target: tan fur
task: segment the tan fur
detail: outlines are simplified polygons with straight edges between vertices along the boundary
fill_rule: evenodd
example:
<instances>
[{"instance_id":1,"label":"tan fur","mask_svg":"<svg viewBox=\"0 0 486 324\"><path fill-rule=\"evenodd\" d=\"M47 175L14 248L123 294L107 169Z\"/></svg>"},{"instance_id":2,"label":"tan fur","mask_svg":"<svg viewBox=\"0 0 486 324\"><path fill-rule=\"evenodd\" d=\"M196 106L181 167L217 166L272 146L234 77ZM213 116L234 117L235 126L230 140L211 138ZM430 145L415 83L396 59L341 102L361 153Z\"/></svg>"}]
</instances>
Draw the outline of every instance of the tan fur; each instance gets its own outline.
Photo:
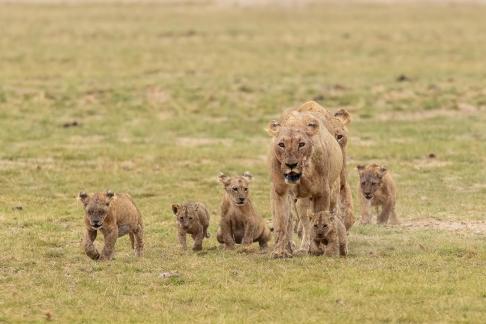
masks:
<instances>
[{"instance_id":1,"label":"tan fur","mask_svg":"<svg viewBox=\"0 0 486 324\"><path fill-rule=\"evenodd\" d=\"M329 212L323 211L318 213L312 213L308 216L311 220L311 243L309 253L315 255L338 256L336 255L344 256L348 255L347 234L345 227L339 217L332 214Z\"/></svg>"},{"instance_id":2,"label":"tan fur","mask_svg":"<svg viewBox=\"0 0 486 324\"><path fill-rule=\"evenodd\" d=\"M329 132L334 135L341 148L343 157L343 166L340 177L340 182L341 186L339 192L340 197L339 202L339 216L343 221L347 231L354 225L355 219L353 210L352 195L347 176L347 154L348 130L346 126L351 122L351 117L348 111L340 109L332 115L324 108L313 102L309 102L299 108L299 110L308 109L318 112L325 117L325 125ZM305 215L311 203L310 201L305 201L305 199L301 199L292 206L292 213L296 220L296 225L293 230L302 238L303 234L303 226L300 215ZM306 249L306 246L302 246L301 249ZM306 243L304 239L302 243ZM305 221L305 216L303 220Z\"/></svg>"},{"instance_id":3,"label":"tan fur","mask_svg":"<svg viewBox=\"0 0 486 324\"><path fill-rule=\"evenodd\" d=\"M143 224L140 212L135 205L131 197L127 194L114 194L110 192L104 193L96 193L91 196L85 193L80 193L79 197L84 206L86 231L84 242L84 249L86 254L93 260L111 260L113 256L115 244L118 237L129 234L132 248L137 256L143 256ZM105 245L100 255L93 243L97 236L99 230L104 236Z\"/></svg>"},{"instance_id":4,"label":"tan fur","mask_svg":"<svg viewBox=\"0 0 486 324\"><path fill-rule=\"evenodd\" d=\"M357 167L360 179L359 186L361 209L361 224L369 224L371 221L370 207L374 206L377 210L380 208L382 209L377 218L377 224L386 224L390 219L390 223L395 225L400 223L395 212L396 196L396 192L395 183L390 173L386 168L386 167L375 164L370 164L368 165L358 165Z\"/></svg>"},{"instance_id":5,"label":"tan fur","mask_svg":"<svg viewBox=\"0 0 486 324\"><path fill-rule=\"evenodd\" d=\"M218 242L225 245L226 248L232 249L235 243L242 244L247 246L254 242L258 242L261 249L265 249L271 238L271 233L264 220L256 211L251 201L249 187L252 177L247 171L243 176L238 176L230 177L221 173L218 178L223 185L225 191L221 208L221 215L220 226L218 230L217 237Z\"/></svg>"},{"instance_id":6,"label":"tan fur","mask_svg":"<svg viewBox=\"0 0 486 324\"><path fill-rule=\"evenodd\" d=\"M339 198L340 178L343 166L343 158L342 151L338 143L325 125L325 120L329 114L326 109L313 102L309 102L296 109L292 109L283 113L279 121L271 121L268 131L273 137L270 160L272 179L272 211L276 237L276 242L272 257L292 257L292 218L290 212L290 195L298 199L307 198L312 198L312 211L328 211L334 209ZM300 248L310 245L308 221L304 223L308 225L303 227L303 241ZM301 215L304 220L308 215Z\"/></svg>"},{"instance_id":7,"label":"tan fur","mask_svg":"<svg viewBox=\"0 0 486 324\"><path fill-rule=\"evenodd\" d=\"M194 241L193 250L196 251L202 250L202 245L204 238L209 238L210 236L207 230L210 218L209 213L204 204L196 202L188 202L181 204L172 204L172 210L177 219L178 229L178 239L183 250L187 249L186 237L187 233L191 235Z\"/></svg>"}]
</instances>

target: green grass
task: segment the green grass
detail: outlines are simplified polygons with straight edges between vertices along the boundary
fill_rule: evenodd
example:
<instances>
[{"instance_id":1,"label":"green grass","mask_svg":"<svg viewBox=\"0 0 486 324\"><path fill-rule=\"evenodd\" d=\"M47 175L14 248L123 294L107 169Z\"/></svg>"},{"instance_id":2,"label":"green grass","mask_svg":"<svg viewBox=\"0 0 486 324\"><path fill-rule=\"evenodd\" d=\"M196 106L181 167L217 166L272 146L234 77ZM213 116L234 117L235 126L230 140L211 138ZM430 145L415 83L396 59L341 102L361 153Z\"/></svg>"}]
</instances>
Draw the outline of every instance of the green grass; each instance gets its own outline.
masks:
<instances>
[{"instance_id":1,"label":"green grass","mask_svg":"<svg viewBox=\"0 0 486 324\"><path fill-rule=\"evenodd\" d=\"M486 98L485 85L486 7L469 5L366 5L316 4L296 9L282 7L250 8L222 7L206 2L166 3L152 4L0 5L0 238L0 322L40 321L49 318L61 322L161 322L451 322L486 322L486 248L484 232L439 230L435 228L355 226L350 233L350 256L346 259L298 257L288 260L271 260L268 254L229 252L218 249L214 239L222 190L216 180L217 172L240 173L249 169L256 177L251 189L257 208L265 218L271 218L269 199L270 182L265 160L270 140L262 129L285 108L316 98L328 108L346 107L353 115L349 145L349 173L358 215L356 163L372 161L384 163L393 171L398 185L398 215L406 222L422 219L462 222L484 220L486 188ZM97 191L108 189L131 193L142 212L146 226L146 255L142 260L131 256L127 237L118 240L116 261L105 263L92 262L82 253L83 211L75 197L80 190ZM169 204L188 199L206 202L212 213L210 230L213 235L200 254L178 251L175 222ZM179 271L180 276L163 280L160 272ZM80 127L63 128L64 122L80 122ZM410 81L396 82L403 73ZM425 158L433 152L437 159Z\"/></svg>"}]
</instances>

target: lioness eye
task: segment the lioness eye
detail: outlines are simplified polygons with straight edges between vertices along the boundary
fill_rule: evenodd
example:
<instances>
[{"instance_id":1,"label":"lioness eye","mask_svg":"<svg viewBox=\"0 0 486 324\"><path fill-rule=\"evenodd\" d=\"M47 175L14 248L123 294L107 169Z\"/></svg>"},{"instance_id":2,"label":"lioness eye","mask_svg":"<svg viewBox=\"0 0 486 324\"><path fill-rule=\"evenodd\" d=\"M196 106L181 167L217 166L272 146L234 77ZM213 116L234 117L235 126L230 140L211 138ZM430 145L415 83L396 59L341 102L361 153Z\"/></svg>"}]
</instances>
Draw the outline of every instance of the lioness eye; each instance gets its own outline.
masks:
<instances>
[{"instance_id":1,"label":"lioness eye","mask_svg":"<svg viewBox=\"0 0 486 324\"><path fill-rule=\"evenodd\" d=\"M285 146L284 143L279 143L278 145L282 148L286 147Z\"/></svg>"},{"instance_id":2,"label":"lioness eye","mask_svg":"<svg viewBox=\"0 0 486 324\"><path fill-rule=\"evenodd\" d=\"M191 220L194 218L192 216L188 218Z\"/></svg>"},{"instance_id":3,"label":"lioness eye","mask_svg":"<svg viewBox=\"0 0 486 324\"><path fill-rule=\"evenodd\" d=\"M325 228L329 225L326 224L324 224L323 227Z\"/></svg>"},{"instance_id":4,"label":"lioness eye","mask_svg":"<svg viewBox=\"0 0 486 324\"><path fill-rule=\"evenodd\" d=\"M234 190L232 191L237 191L239 189L236 187L231 188Z\"/></svg>"},{"instance_id":5,"label":"lioness eye","mask_svg":"<svg viewBox=\"0 0 486 324\"><path fill-rule=\"evenodd\" d=\"M306 143L302 142L298 144L300 145L299 146L300 148L305 146L305 144Z\"/></svg>"}]
</instances>

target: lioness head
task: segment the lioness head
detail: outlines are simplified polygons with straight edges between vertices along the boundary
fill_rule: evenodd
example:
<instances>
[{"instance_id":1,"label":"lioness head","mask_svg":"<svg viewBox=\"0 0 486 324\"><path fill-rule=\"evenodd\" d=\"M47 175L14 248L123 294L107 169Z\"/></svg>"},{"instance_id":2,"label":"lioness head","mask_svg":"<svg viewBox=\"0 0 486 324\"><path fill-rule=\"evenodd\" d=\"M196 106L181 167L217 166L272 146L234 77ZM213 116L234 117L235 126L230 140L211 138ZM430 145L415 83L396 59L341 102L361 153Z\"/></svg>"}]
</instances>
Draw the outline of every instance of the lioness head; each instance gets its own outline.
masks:
<instances>
[{"instance_id":1,"label":"lioness head","mask_svg":"<svg viewBox=\"0 0 486 324\"><path fill-rule=\"evenodd\" d=\"M309 217L312 223L312 230L315 234L315 238L319 239L323 239L328 237L329 233L335 230L336 225L335 224L335 215L327 211L322 211L317 213L313 213L309 211Z\"/></svg>"},{"instance_id":2,"label":"lioness head","mask_svg":"<svg viewBox=\"0 0 486 324\"><path fill-rule=\"evenodd\" d=\"M222 173L219 174L218 179L223 185L226 192L233 202L238 206L243 206L247 203L249 196L249 185L252 179L252 175L247 171L241 176L235 176L233 177L227 176Z\"/></svg>"},{"instance_id":3,"label":"lioness head","mask_svg":"<svg viewBox=\"0 0 486 324\"><path fill-rule=\"evenodd\" d=\"M191 228L193 224L197 223L197 219L196 214L198 210L198 205L196 204L173 204L172 206L172 210L182 228L185 230L187 230Z\"/></svg>"},{"instance_id":4,"label":"lioness head","mask_svg":"<svg viewBox=\"0 0 486 324\"><path fill-rule=\"evenodd\" d=\"M282 127L279 122L275 121L271 122L268 128L268 132L274 137L273 146L273 154L280 164L280 169L286 183L289 184L295 184L299 183L305 166L307 161L311 155L313 146L312 137L319 132L319 122L314 118L310 117L305 121L303 125L295 125L291 127Z\"/></svg>"},{"instance_id":5,"label":"lioness head","mask_svg":"<svg viewBox=\"0 0 486 324\"><path fill-rule=\"evenodd\" d=\"M91 196L84 192L82 192L78 195L80 199L83 204L85 212L85 217L87 218L92 229L96 230L100 229L103 225L103 223L108 214L110 204L114 196L114 192L108 191L104 193L96 193Z\"/></svg>"},{"instance_id":6,"label":"lioness head","mask_svg":"<svg viewBox=\"0 0 486 324\"><path fill-rule=\"evenodd\" d=\"M376 191L381 188L383 181L383 177L387 171L386 167L375 164L368 165L358 165L357 167L360 179L360 185L361 191L364 197L369 200L373 198Z\"/></svg>"}]
</instances>

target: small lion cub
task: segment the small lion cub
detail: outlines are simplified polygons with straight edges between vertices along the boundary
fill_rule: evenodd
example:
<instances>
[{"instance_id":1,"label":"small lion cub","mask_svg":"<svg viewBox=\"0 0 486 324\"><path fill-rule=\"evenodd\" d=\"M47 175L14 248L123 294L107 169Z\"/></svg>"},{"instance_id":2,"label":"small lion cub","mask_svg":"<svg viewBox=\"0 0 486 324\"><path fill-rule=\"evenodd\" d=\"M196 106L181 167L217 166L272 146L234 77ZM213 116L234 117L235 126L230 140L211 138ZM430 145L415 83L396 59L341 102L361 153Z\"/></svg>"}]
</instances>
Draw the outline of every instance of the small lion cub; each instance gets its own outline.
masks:
<instances>
[{"instance_id":1,"label":"small lion cub","mask_svg":"<svg viewBox=\"0 0 486 324\"><path fill-rule=\"evenodd\" d=\"M329 212L325 211L322 211L317 213L307 212L312 224L310 237L311 241L310 249L309 250L310 254L316 255L337 256L338 254L341 256L347 256L348 250L346 229L340 218Z\"/></svg>"},{"instance_id":2,"label":"small lion cub","mask_svg":"<svg viewBox=\"0 0 486 324\"><path fill-rule=\"evenodd\" d=\"M375 164L370 164L368 165L358 165L357 168L360 180L359 188L361 199L361 224L369 224L371 221L370 208L371 206L376 207L377 213L380 206L382 209L377 218L377 224L386 224L390 219L390 224L395 225L400 224L395 211L396 197L396 192L395 183L390 173L386 167Z\"/></svg>"},{"instance_id":3,"label":"small lion cub","mask_svg":"<svg viewBox=\"0 0 486 324\"><path fill-rule=\"evenodd\" d=\"M248 245L254 242L258 242L261 249L265 249L271 238L271 233L264 220L256 211L250 199L249 185L252 179L252 175L246 171L242 176L235 176L231 177L220 173L218 179L223 185L225 191L221 208L221 220L217 235L217 239L219 243L224 244L227 249L232 249L235 243L239 244Z\"/></svg>"},{"instance_id":4,"label":"small lion cub","mask_svg":"<svg viewBox=\"0 0 486 324\"><path fill-rule=\"evenodd\" d=\"M193 251L198 251L202 250L202 243L204 238L209 238L210 236L207 231L209 224L210 217L207 209L204 204L196 202L188 202L181 204L172 204L172 210L177 219L178 229L178 239L183 250L187 250L186 235L190 233L194 241Z\"/></svg>"},{"instance_id":5,"label":"small lion cub","mask_svg":"<svg viewBox=\"0 0 486 324\"><path fill-rule=\"evenodd\" d=\"M79 197L83 205L85 212L85 218L86 232L84 242L84 249L86 254L93 260L111 260L113 256L115 244L118 237L129 234L132 248L135 252L136 256L142 256L144 244L143 241L143 224L140 212L129 195L121 193L116 195L111 191L95 193L91 196L84 192L79 193ZM97 236L99 230L104 236L105 245L100 255L93 243Z\"/></svg>"}]
</instances>

